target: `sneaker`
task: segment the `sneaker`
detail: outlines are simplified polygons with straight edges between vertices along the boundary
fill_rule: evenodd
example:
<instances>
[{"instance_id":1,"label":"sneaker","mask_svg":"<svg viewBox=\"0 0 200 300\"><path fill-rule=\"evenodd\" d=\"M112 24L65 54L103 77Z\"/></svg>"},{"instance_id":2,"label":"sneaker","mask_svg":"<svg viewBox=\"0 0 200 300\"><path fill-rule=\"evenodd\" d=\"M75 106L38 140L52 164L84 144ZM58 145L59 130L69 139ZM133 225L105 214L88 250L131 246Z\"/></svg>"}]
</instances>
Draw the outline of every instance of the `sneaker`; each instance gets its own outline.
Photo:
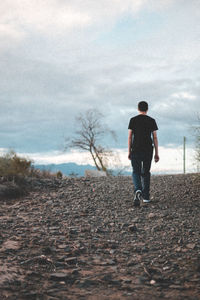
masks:
<instances>
[{"instance_id":1,"label":"sneaker","mask_svg":"<svg viewBox=\"0 0 200 300\"><path fill-rule=\"evenodd\" d=\"M149 199L143 199L143 203L150 203L152 201Z\"/></svg>"},{"instance_id":2,"label":"sneaker","mask_svg":"<svg viewBox=\"0 0 200 300\"><path fill-rule=\"evenodd\" d=\"M135 193L134 199L134 203L133 203L135 207L138 206L140 206L140 202L142 193L140 190L137 190Z\"/></svg>"}]
</instances>

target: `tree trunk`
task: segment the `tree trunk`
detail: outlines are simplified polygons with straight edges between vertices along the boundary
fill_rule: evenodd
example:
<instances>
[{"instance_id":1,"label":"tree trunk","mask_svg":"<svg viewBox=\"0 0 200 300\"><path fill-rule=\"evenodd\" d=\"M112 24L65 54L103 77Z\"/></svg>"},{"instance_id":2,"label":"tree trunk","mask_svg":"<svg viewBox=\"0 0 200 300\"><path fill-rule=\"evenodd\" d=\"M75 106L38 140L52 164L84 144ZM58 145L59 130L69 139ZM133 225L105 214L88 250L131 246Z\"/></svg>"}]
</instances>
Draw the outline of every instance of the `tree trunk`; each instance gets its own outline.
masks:
<instances>
[{"instance_id":1,"label":"tree trunk","mask_svg":"<svg viewBox=\"0 0 200 300\"><path fill-rule=\"evenodd\" d=\"M96 161L96 157L95 159L94 155L91 148L90 151L90 152L96 167L99 172L101 169L98 165Z\"/></svg>"},{"instance_id":2,"label":"tree trunk","mask_svg":"<svg viewBox=\"0 0 200 300\"><path fill-rule=\"evenodd\" d=\"M99 155L98 151L97 151L96 147L93 147L97 158L98 158L98 160L101 166L102 171L106 172L107 176L108 175L107 168L105 167L101 158Z\"/></svg>"}]
</instances>

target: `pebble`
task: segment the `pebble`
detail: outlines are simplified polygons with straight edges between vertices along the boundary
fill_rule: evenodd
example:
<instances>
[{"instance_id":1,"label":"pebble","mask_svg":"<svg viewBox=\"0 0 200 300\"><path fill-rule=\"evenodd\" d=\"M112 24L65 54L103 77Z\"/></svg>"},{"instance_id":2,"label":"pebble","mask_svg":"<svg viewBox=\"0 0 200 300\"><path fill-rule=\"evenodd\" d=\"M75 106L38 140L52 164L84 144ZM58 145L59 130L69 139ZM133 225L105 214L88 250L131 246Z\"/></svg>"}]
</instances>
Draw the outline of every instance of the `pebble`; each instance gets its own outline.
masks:
<instances>
[{"instance_id":1,"label":"pebble","mask_svg":"<svg viewBox=\"0 0 200 300\"><path fill-rule=\"evenodd\" d=\"M149 219L154 218L156 217L156 214L151 212L151 213L148 214L148 218L151 218Z\"/></svg>"},{"instance_id":2,"label":"pebble","mask_svg":"<svg viewBox=\"0 0 200 300\"><path fill-rule=\"evenodd\" d=\"M128 227L129 231L134 232L138 231L137 230L137 229L136 225L131 225Z\"/></svg>"},{"instance_id":3,"label":"pebble","mask_svg":"<svg viewBox=\"0 0 200 300\"><path fill-rule=\"evenodd\" d=\"M67 277L68 279L68 275L64 273L55 273L50 275L50 279L56 281L64 281Z\"/></svg>"}]
</instances>

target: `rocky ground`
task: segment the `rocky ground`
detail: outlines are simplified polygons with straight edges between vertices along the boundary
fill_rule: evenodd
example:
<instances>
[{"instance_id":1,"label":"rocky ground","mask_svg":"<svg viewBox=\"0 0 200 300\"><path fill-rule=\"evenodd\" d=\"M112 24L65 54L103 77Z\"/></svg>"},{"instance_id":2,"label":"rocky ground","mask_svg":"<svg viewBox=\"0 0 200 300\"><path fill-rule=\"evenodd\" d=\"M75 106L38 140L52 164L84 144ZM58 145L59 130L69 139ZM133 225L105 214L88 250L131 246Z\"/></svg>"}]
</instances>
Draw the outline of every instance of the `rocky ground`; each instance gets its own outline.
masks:
<instances>
[{"instance_id":1,"label":"rocky ground","mask_svg":"<svg viewBox=\"0 0 200 300\"><path fill-rule=\"evenodd\" d=\"M131 177L87 178L71 178L60 180L47 179L32 181L32 191L27 195L20 198L7 200L2 198L0 204L0 299L33 299L37 300L70 299L104 300L109 299L117 300L128 299L200 299L200 210L200 174L153 176L151 190L152 202L137 208L133 208L133 189Z\"/></svg>"}]
</instances>

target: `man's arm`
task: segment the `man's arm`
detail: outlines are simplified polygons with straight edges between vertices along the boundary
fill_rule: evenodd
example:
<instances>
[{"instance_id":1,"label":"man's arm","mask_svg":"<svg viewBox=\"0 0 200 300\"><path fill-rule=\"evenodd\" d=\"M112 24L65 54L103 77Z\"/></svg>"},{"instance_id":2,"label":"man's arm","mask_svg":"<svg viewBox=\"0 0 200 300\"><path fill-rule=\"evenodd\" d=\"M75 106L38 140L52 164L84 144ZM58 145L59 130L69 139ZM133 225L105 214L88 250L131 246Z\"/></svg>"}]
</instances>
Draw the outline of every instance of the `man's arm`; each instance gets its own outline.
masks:
<instances>
[{"instance_id":1,"label":"man's arm","mask_svg":"<svg viewBox=\"0 0 200 300\"><path fill-rule=\"evenodd\" d=\"M131 153L132 139L132 131L133 130L129 129L128 134L128 159L131 160Z\"/></svg>"},{"instance_id":2,"label":"man's arm","mask_svg":"<svg viewBox=\"0 0 200 300\"><path fill-rule=\"evenodd\" d=\"M155 131L153 131L153 140L155 148L155 153L154 158L155 162L158 162L159 161L158 148L158 143L157 132Z\"/></svg>"}]
</instances>

